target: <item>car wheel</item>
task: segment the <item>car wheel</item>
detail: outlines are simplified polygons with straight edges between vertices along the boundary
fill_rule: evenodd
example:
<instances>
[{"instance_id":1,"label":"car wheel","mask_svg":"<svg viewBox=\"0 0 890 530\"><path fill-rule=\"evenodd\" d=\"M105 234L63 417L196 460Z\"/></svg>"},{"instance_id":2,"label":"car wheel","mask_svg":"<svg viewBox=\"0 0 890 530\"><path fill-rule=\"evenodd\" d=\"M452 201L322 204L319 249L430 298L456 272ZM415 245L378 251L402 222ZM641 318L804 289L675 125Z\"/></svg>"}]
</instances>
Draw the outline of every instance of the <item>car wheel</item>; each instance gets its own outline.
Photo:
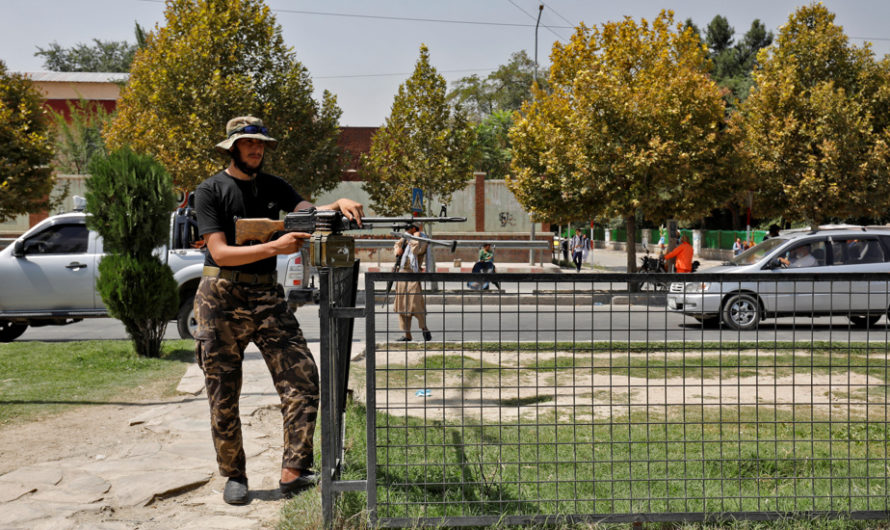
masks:
<instances>
[{"instance_id":1,"label":"car wheel","mask_svg":"<svg viewBox=\"0 0 890 530\"><path fill-rule=\"evenodd\" d=\"M28 326L27 324L14 322L6 320L0 320L0 342L11 342L23 334Z\"/></svg>"},{"instance_id":2,"label":"car wheel","mask_svg":"<svg viewBox=\"0 0 890 530\"><path fill-rule=\"evenodd\" d=\"M849 319L854 327L859 328L866 328L871 327L880 319L881 315L850 315Z\"/></svg>"},{"instance_id":3,"label":"car wheel","mask_svg":"<svg viewBox=\"0 0 890 530\"><path fill-rule=\"evenodd\" d=\"M177 327L181 338L186 339L194 338L194 335L197 328L197 324L194 312L194 302L195 296L191 295L184 301L180 307L177 318Z\"/></svg>"},{"instance_id":4,"label":"car wheel","mask_svg":"<svg viewBox=\"0 0 890 530\"><path fill-rule=\"evenodd\" d=\"M730 296L726 301L721 312L721 316L723 323L731 329L735 330L744 331L756 329L760 319L760 308L758 300L750 294L738 293Z\"/></svg>"}]
</instances>

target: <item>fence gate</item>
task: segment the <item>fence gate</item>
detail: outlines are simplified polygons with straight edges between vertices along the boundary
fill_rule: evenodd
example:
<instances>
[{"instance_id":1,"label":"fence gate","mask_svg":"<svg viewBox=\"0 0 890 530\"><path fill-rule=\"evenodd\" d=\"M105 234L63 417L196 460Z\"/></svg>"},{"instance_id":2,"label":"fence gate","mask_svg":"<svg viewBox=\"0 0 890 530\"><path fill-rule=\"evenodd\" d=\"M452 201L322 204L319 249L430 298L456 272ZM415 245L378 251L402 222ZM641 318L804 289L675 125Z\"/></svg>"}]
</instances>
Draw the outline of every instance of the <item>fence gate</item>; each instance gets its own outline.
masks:
<instances>
[{"instance_id":1,"label":"fence gate","mask_svg":"<svg viewBox=\"0 0 890 530\"><path fill-rule=\"evenodd\" d=\"M815 516L890 519L888 452L890 326L884 316L890 304L890 279L878 274L861 275L738 275L735 284L720 284L716 275L651 275L601 274L365 274L365 308L354 308L356 268L322 272L322 493L326 525L332 524L334 496L341 491L366 491L369 516L373 527L468 526L589 522L759 520ZM352 318L365 318L364 392L355 380L357 405L366 407L367 461L346 464L367 467L367 480L342 481L344 415ZM414 320L411 341L397 341L402 334L385 286L396 279L441 287L426 290L426 321L433 339L425 342ZM706 309L677 312L677 303L706 308L705 291L724 301L717 315ZM782 315L767 311L777 299L785 306ZM738 330L726 324L730 317L747 324ZM876 311L862 310L863 296Z\"/></svg>"}]
</instances>

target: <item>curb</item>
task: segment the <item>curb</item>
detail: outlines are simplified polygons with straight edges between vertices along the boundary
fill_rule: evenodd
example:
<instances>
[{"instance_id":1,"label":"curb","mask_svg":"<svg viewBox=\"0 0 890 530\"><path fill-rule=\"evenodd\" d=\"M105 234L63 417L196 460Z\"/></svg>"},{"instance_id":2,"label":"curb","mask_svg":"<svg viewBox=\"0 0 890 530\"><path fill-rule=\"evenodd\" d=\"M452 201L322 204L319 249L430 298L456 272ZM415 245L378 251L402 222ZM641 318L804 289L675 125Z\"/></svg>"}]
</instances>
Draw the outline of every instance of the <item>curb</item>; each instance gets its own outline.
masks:
<instances>
[{"instance_id":1,"label":"curb","mask_svg":"<svg viewBox=\"0 0 890 530\"><path fill-rule=\"evenodd\" d=\"M612 294L608 293L572 292L546 293L502 293L487 291L460 291L444 293L427 293L426 297L427 303L450 305L543 305L641 305L661 307L666 305L666 293L620 293ZM387 296L378 293L375 297L375 305L394 303L394 293ZM357 294L356 305L367 305L365 291L361 290Z\"/></svg>"}]
</instances>

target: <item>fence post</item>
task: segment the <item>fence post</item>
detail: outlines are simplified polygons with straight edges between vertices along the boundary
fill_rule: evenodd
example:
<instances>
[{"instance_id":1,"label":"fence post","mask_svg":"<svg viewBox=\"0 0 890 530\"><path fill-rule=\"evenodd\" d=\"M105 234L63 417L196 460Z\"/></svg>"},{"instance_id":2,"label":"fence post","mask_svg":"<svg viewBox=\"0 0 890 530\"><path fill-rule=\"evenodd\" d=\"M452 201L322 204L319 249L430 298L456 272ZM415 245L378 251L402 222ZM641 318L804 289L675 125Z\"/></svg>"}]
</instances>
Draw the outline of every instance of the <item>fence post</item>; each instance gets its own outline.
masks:
<instances>
[{"instance_id":1,"label":"fence post","mask_svg":"<svg viewBox=\"0 0 890 530\"><path fill-rule=\"evenodd\" d=\"M334 483L339 477L342 465L344 426L350 356L353 332L354 315L337 313L355 309L359 263L355 258L353 237L327 234L316 232L309 241L310 253L310 263L318 269L319 279L320 348L319 363L319 409L318 420L321 424L321 488L323 520L325 528L333 528L335 493Z\"/></svg>"}]
</instances>

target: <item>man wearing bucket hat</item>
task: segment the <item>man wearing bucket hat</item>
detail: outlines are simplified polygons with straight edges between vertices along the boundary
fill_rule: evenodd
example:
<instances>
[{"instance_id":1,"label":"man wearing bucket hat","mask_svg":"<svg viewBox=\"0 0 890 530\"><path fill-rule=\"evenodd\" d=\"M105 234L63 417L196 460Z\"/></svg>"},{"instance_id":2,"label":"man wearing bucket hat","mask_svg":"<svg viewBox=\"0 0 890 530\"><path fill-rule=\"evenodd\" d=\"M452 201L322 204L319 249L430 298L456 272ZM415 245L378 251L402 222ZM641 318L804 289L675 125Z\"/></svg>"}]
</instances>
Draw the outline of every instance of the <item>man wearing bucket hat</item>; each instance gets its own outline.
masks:
<instances>
[{"instance_id":1,"label":"man wearing bucket hat","mask_svg":"<svg viewBox=\"0 0 890 530\"><path fill-rule=\"evenodd\" d=\"M312 206L284 180L262 171L265 151L276 149L278 144L258 117L246 116L232 119L226 124L226 139L216 145L217 151L231 157L228 166L199 185L195 193L198 227L207 244L204 272L195 297L196 338L196 359L205 374L205 384L211 411L211 432L221 475L228 478L223 495L225 503L246 504L249 499L239 408L244 349L251 340L258 346L271 373L275 387L280 397L284 428L284 450L279 488L284 496L289 497L315 484L315 477L310 470L313 463L313 436L318 406L319 385L317 368L295 317L288 309L275 271L277 255L296 253L310 233L285 233L280 238L258 245L238 246L234 244L236 218L279 218L278 214ZM339 200L317 208L338 210L351 219L361 219L363 205L348 199Z\"/></svg>"}]
</instances>

